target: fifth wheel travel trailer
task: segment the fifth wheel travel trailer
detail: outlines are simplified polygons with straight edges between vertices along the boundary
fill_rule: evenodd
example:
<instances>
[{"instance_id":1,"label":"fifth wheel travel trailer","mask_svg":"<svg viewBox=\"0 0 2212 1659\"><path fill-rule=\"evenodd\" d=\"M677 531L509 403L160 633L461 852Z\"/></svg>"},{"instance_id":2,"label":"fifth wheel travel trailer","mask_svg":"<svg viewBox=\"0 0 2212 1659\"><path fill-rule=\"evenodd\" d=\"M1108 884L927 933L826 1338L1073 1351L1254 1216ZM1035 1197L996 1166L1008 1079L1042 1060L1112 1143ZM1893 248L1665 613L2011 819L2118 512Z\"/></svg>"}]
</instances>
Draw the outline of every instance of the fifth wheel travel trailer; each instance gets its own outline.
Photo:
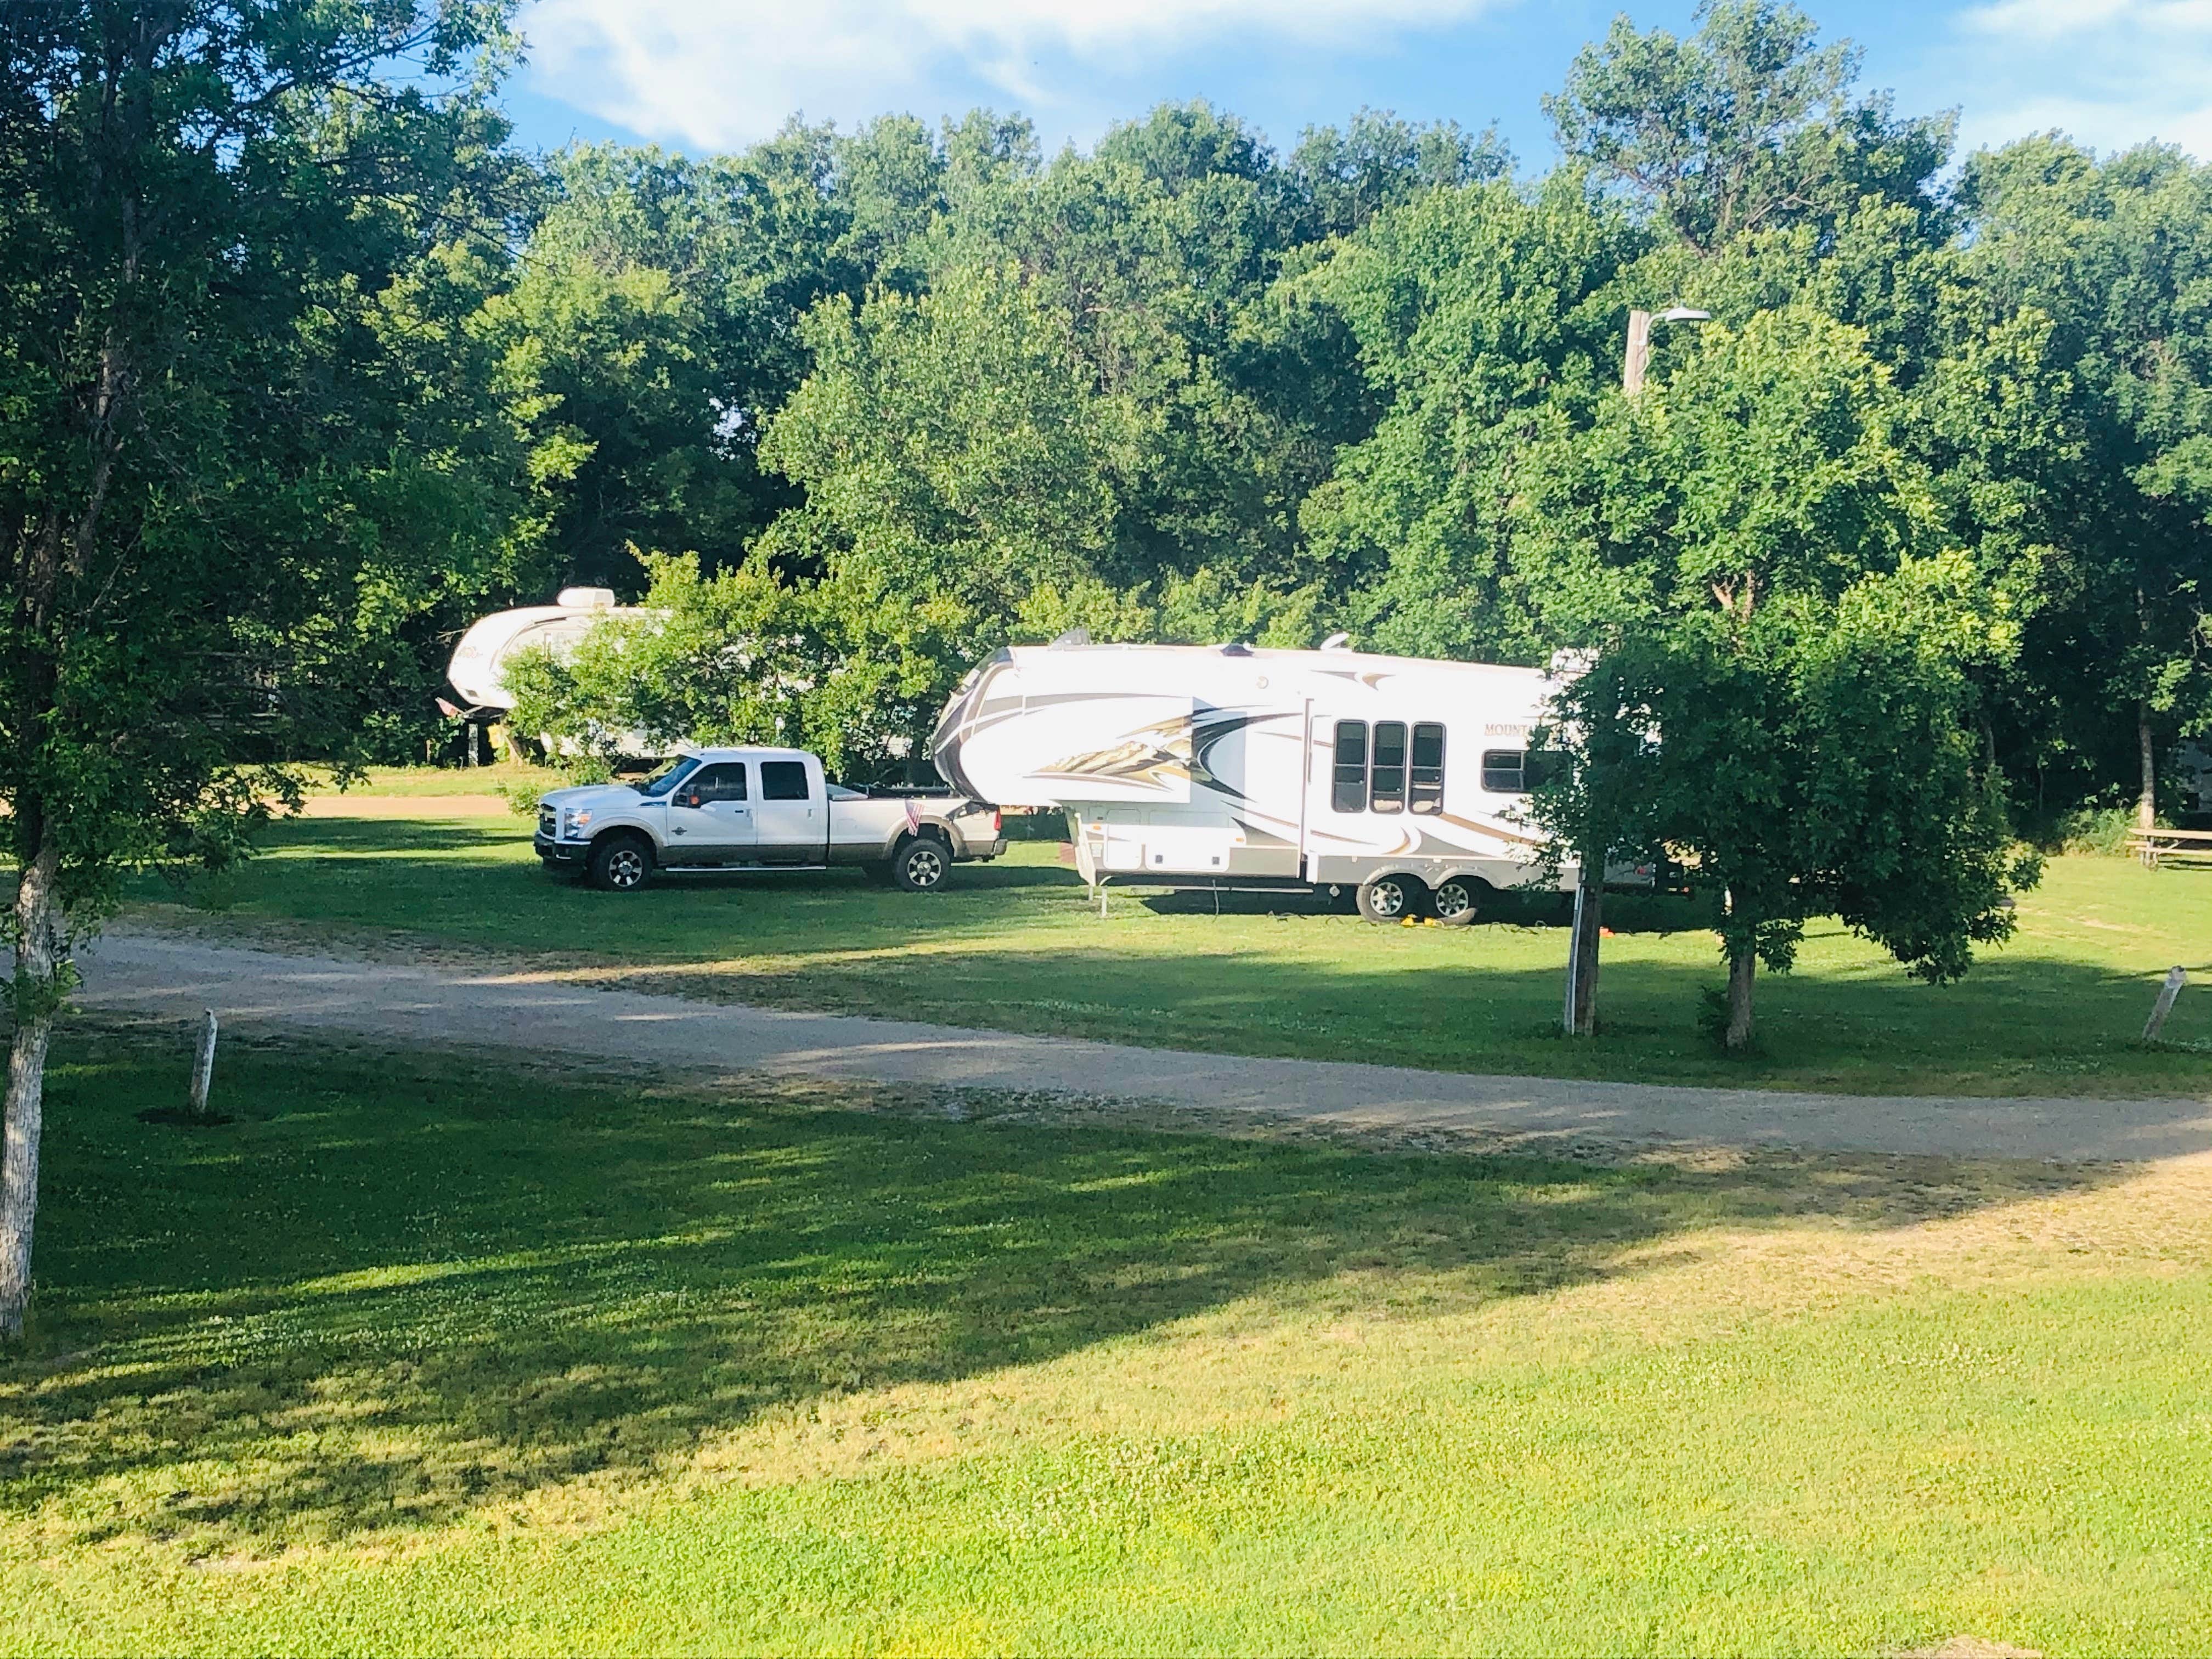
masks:
<instances>
[{"instance_id":1,"label":"fifth wheel travel trailer","mask_svg":"<svg viewBox=\"0 0 2212 1659\"><path fill-rule=\"evenodd\" d=\"M1115 879L1165 887L1357 889L1362 914L1380 922L1425 914L1449 926L1473 921L1487 892L1545 881L1523 808L1549 755L1529 745L1558 681L1540 670L1356 653L1351 652L1098 644L1068 636L1047 647L1005 648L971 673L944 714L932 742L937 767L955 790L1002 805L1060 806L1066 811L1078 868L1094 888ZM1571 889L1578 872L1571 861L1552 879Z\"/></svg>"},{"instance_id":2,"label":"fifth wheel travel trailer","mask_svg":"<svg viewBox=\"0 0 2212 1659\"><path fill-rule=\"evenodd\" d=\"M619 606L611 589L572 587L562 590L552 605L522 607L494 613L476 622L462 635L449 665L448 679L464 701L461 708L447 708L450 716L470 720L500 720L513 707L514 697L505 683L504 670L522 651L547 647L561 656L574 649L602 618L643 615L636 609Z\"/></svg>"},{"instance_id":3,"label":"fifth wheel travel trailer","mask_svg":"<svg viewBox=\"0 0 2212 1659\"><path fill-rule=\"evenodd\" d=\"M514 698L504 678L507 665L526 649L543 647L565 658L603 618L642 617L644 610L619 605L611 589L572 586L561 591L553 604L507 610L481 617L463 634L450 661L447 678L463 702L459 707L441 697L439 706L447 718L462 722L465 738L464 753L474 762L477 726L489 727L505 721ZM643 755L653 752L640 739L624 734L615 744L622 752Z\"/></svg>"}]
</instances>

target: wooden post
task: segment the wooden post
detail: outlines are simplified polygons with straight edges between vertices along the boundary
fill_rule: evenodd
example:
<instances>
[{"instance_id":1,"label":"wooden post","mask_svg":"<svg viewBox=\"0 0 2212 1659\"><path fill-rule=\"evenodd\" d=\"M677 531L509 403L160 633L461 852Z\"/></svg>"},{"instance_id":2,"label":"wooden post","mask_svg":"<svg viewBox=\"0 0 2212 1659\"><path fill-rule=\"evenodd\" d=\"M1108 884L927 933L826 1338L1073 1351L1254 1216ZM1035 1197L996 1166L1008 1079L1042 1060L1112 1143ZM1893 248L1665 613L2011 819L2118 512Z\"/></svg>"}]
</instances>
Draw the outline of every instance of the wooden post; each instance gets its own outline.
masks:
<instances>
[{"instance_id":1,"label":"wooden post","mask_svg":"<svg viewBox=\"0 0 2212 1659\"><path fill-rule=\"evenodd\" d=\"M1640 309L1631 309L1628 319L1626 343L1624 359L1623 385L1625 392L1632 398L1640 393L1646 376L1650 347L1650 343L1652 313Z\"/></svg>"},{"instance_id":2,"label":"wooden post","mask_svg":"<svg viewBox=\"0 0 2212 1659\"><path fill-rule=\"evenodd\" d=\"M2170 969L2154 1003L2153 1010L2143 1030L2142 1038L2146 1042L2156 1041L2186 979L2185 968L2177 964Z\"/></svg>"},{"instance_id":3,"label":"wooden post","mask_svg":"<svg viewBox=\"0 0 2212 1659\"><path fill-rule=\"evenodd\" d=\"M191 1115L195 1119L204 1120L208 1115L208 1104L218 1031L217 1017L212 1010L206 1010L191 1087L190 1103Z\"/></svg>"}]
</instances>

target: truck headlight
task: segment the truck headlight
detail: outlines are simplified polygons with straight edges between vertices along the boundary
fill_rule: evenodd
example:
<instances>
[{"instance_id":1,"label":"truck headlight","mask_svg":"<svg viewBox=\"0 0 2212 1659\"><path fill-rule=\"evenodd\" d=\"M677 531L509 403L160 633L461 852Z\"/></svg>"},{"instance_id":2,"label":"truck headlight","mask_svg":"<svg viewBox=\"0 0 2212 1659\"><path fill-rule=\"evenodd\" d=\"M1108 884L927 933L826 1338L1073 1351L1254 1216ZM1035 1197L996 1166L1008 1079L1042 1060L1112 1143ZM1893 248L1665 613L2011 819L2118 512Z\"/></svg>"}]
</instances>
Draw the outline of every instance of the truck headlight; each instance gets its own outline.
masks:
<instances>
[{"instance_id":1,"label":"truck headlight","mask_svg":"<svg viewBox=\"0 0 2212 1659\"><path fill-rule=\"evenodd\" d=\"M592 814L589 810L572 811L564 813L565 824L564 836L569 838L574 838L592 823Z\"/></svg>"}]
</instances>

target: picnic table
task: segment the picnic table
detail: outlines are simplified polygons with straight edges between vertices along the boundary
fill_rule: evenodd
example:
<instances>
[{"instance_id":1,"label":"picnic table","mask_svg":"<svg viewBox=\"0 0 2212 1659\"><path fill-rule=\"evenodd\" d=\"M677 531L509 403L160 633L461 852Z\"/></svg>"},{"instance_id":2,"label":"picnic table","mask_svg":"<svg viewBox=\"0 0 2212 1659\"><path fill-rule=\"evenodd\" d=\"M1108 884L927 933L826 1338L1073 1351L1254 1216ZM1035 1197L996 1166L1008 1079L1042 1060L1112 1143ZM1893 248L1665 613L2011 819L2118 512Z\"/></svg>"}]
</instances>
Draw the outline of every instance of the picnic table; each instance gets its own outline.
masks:
<instances>
[{"instance_id":1,"label":"picnic table","mask_svg":"<svg viewBox=\"0 0 2212 1659\"><path fill-rule=\"evenodd\" d=\"M2212 866L2212 830L2160 829L2131 832L2129 846L2146 867L2156 868L2165 864Z\"/></svg>"}]
</instances>

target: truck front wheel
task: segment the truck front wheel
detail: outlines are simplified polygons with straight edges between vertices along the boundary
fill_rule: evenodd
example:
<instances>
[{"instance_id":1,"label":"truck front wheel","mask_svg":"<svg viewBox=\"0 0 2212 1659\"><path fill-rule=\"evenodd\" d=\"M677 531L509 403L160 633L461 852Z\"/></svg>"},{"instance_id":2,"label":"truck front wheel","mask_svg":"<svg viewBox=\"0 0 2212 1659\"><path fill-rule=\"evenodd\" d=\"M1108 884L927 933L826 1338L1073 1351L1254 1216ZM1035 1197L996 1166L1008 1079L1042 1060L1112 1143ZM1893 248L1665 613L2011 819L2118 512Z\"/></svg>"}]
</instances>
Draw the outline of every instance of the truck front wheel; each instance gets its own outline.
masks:
<instances>
[{"instance_id":1,"label":"truck front wheel","mask_svg":"<svg viewBox=\"0 0 2212 1659\"><path fill-rule=\"evenodd\" d=\"M592 846L587 866L588 878L592 887L609 891L630 891L642 886L653 871L653 860L651 846L641 836L624 835L609 836Z\"/></svg>"},{"instance_id":2,"label":"truck front wheel","mask_svg":"<svg viewBox=\"0 0 2212 1659\"><path fill-rule=\"evenodd\" d=\"M916 836L901 848L895 856L891 866L892 881L902 890L916 892L936 890L942 886L951 865L951 854L943 843L930 836Z\"/></svg>"}]
</instances>

